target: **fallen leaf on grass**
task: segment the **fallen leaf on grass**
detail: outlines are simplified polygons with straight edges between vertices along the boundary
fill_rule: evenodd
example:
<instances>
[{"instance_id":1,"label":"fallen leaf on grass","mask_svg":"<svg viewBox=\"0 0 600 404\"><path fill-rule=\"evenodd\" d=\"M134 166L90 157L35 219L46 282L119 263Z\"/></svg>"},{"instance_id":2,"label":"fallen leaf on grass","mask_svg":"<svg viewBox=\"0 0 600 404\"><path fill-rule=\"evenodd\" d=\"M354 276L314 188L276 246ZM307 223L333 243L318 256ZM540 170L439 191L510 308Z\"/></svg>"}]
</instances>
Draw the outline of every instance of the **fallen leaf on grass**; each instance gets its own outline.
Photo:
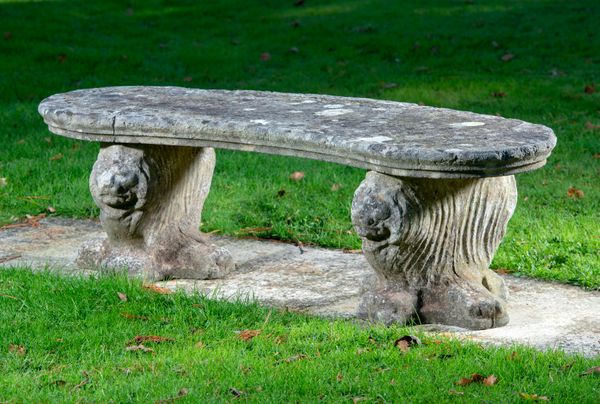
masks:
<instances>
[{"instance_id":1,"label":"fallen leaf on grass","mask_svg":"<svg viewBox=\"0 0 600 404\"><path fill-rule=\"evenodd\" d=\"M415 346L421 345L421 342L419 338L415 336L410 335L406 335L394 341L394 346L396 346L400 351L404 352L408 352L411 346Z\"/></svg>"},{"instance_id":2,"label":"fallen leaf on grass","mask_svg":"<svg viewBox=\"0 0 600 404\"><path fill-rule=\"evenodd\" d=\"M152 284L147 284L143 285L143 288L160 294L174 294L172 293L174 292L169 289L165 288Z\"/></svg>"},{"instance_id":3,"label":"fallen leaf on grass","mask_svg":"<svg viewBox=\"0 0 600 404\"><path fill-rule=\"evenodd\" d=\"M54 161L62 159L65 156L61 153L59 153L49 158L50 161Z\"/></svg>"},{"instance_id":4,"label":"fallen leaf on grass","mask_svg":"<svg viewBox=\"0 0 600 404\"><path fill-rule=\"evenodd\" d=\"M261 53L260 58L263 61L267 61L271 60L271 56L270 53L266 52L262 52L264 53Z\"/></svg>"},{"instance_id":5,"label":"fallen leaf on grass","mask_svg":"<svg viewBox=\"0 0 600 404\"><path fill-rule=\"evenodd\" d=\"M567 191L567 196L570 198L583 198L584 196L584 192L581 190L574 187L570 187Z\"/></svg>"},{"instance_id":6,"label":"fallen leaf on grass","mask_svg":"<svg viewBox=\"0 0 600 404\"><path fill-rule=\"evenodd\" d=\"M335 192L336 191L340 190L342 187L342 185L338 183L334 183L331 187L331 190Z\"/></svg>"},{"instance_id":7,"label":"fallen leaf on grass","mask_svg":"<svg viewBox=\"0 0 600 404\"><path fill-rule=\"evenodd\" d=\"M490 376L485 377L477 373L473 373L469 378L462 378L458 381L454 383L457 385L464 386L470 385L472 383L480 383L486 386L492 386L496 384L498 380L493 374L489 375Z\"/></svg>"},{"instance_id":8,"label":"fallen leaf on grass","mask_svg":"<svg viewBox=\"0 0 600 404\"><path fill-rule=\"evenodd\" d=\"M496 384L498 380L493 374L491 375L490 375L484 379L483 379L482 383L486 386L492 386Z\"/></svg>"},{"instance_id":9,"label":"fallen leaf on grass","mask_svg":"<svg viewBox=\"0 0 600 404\"><path fill-rule=\"evenodd\" d=\"M117 292L117 294L119 298L122 302L127 302L128 298L127 297L124 293L120 292Z\"/></svg>"},{"instance_id":10,"label":"fallen leaf on grass","mask_svg":"<svg viewBox=\"0 0 600 404\"><path fill-rule=\"evenodd\" d=\"M593 375L600 374L600 366L596 366L588 369L579 375L582 376Z\"/></svg>"},{"instance_id":11,"label":"fallen leaf on grass","mask_svg":"<svg viewBox=\"0 0 600 404\"><path fill-rule=\"evenodd\" d=\"M585 128L589 130L593 130L600 129L600 125L593 124L592 122L588 121L586 121L585 126Z\"/></svg>"},{"instance_id":12,"label":"fallen leaf on grass","mask_svg":"<svg viewBox=\"0 0 600 404\"><path fill-rule=\"evenodd\" d=\"M147 353L152 353L155 351L151 348L148 348L141 344L139 345L135 345L129 346L124 349L127 351L132 351L130 352L141 351Z\"/></svg>"},{"instance_id":13,"label":"fallen leaf on grass","mask_svg":"<svg viewBox=\"0 0 600 404\"><path fill-rule=\"evenodd\" d=\"M522 399L532 401L547 401L550 399L549 398L545 396L541 396L536 394L532 394L524 393L520 392L519 395Z\"/></svg>"},{"instance_id":14,"label":"fallen leaf on grass","mask_svg":"<svg viewBox=\"0 0 600 404\"><path fill-rule=\"evenodd\" d=\"M261 330L241 330L243 331L239 331L238 336L241 340L246 341L252 340L254 337L258 336L261 332Z\"/></svg>"},{"instance_id":15,"label":"fallen leaf on grass","mask_svg":"<svg viewBox=\"0 0 600 404\"><path fill-rule=\"evenodd\" d=\"M145 316L132 314L131 313L123 312L119 314L121 315L121 316L128 319L132 319L149 320L149 318Z\"/></svg>"},{"instance_id":16,"label":"fallen leaf on grass","mask_svg":"<svg viewBox=\"0 0 600 404\"><path fill-rule=\"evenodd\" d=\"M492 96L496 98L502 98L506 96L506 93L502 91L497 91L499 92L492 92Z\"/></svg>"},{"instance_id":17,"label":"fallen leaf on grass","mask_svg":"<svg viewBox=\"0 0 600 404\"><path fill-rule=\"evenodd\" d=\"M501 59L502 61L507 62L513 59L514 59L515 55L510 53L507 53L503 55Z\"/></svg>"},{"instance_id":18,"label":"fallen leaf on grass","mask_svg":"<svg viewBox=\"0 0 600 404\"><path fill-rule=\"evenodd\" d=\"M304 172L297 171L290 174L289 179L294 181L298 181L302 180L305 176Z\"/></svg>"},{"instance_id":19,"label":"fallen leaf on grass","mask_svg":"<svg viewBox=\"0 0 600 404\"><path fill-rule=\"evenodd\" d=\"M592 94L596 92L596 90L595 85L591 84L593 85L586 85L584 88L584 93L588 94Z\"/></svg>"},{"instance_id":20,"label":"fallen leaf on grass","mask_svg":"<svg viewBox=\"0 0 600 404\"><path fill-rule=\"evenodd\" d=\"M12 353L13 353L19 356L23 356L26 354L26 350L24 346L22 345L10 344L9 347L9 352Z\"/></svg>"},{"instance_id":21,"label":"fallen leaf on grass","mask_svg":"<svg viewBox=\"0 0 600 404\"><path fill-rule=\"evenodd\" d=\"M56 213L56 209L54 207L50 206L49 206L45 209L50 213Z\"/></svg>"},{"instance_id":22,"label":"fallen leaf on grass","mask_svg":"<svg viewBox=\"0 0 600 404\"><path fill-rule=\"evenodd\" d=\"M1 177L0 180L0 188L7 186L7 184L8 182L6 177Z\"/></svg>"},{"instance_id":23,"label":"fallen leaf on grass","mask_svg":"<svg viewBox=\"0 0 600 404\"><path fill-rule=\"evenodd\" d=\"M201 349L205 348L206 345L202 342L202 341L198 341L194 346L196 347L194 348Z\"/></svg>"},{"instance_id":24,"label":"fallen leaf on grass","mask_svg":"<svg viewBox=\"0 0 600 404\"><path fill-rule=\"evenodd\" d=\"M592 155L592 158L596 159L600 159L600 153L596 153Z\"/></svg>"},{"instance_id":25,"label":"fallen leaf on grass","mask_svg":"<svg viewBox=\"0 0 600 404\"><path fill-rule=\"evenodd\" d=\"M400 351L405 353L409 351L410 350L409 346L409 342L404 340L400 340L396 341L395 345Z\"/></svg>"},{"instance_id":26,"label":"fallen leaf on grass","mask_svg":"<svg viewBox=\"0 0 600 404\"><path fill-rule=\"evenodd\" d=\"M134 341L139 344L143 342L161 343L164 342L172 342L176 341L172 338L153 335L143 336L145 335L138 335L134 337Z\"/></svg>"}]
</instances>

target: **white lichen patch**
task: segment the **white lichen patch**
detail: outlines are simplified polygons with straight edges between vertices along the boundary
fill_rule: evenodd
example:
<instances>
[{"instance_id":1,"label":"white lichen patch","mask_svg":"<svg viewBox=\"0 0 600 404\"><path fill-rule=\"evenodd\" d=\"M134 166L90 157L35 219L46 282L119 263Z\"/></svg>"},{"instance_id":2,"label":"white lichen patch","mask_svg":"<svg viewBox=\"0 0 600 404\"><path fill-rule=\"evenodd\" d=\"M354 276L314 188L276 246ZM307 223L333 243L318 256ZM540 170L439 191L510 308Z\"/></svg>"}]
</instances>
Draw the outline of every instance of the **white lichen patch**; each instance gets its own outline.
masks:
<instances>
[{"instance_id":1,"label":"white lichen patch","mask_svg":"<svg viewBox=\"0 0 600 404\"><path fill-rule=\"evenodd\" d=\"M250 120L251 124L252 123L263 125L266 125L270 123L268 120L260 119L253 119L255 120Z\"/></svg>"},{"instance_id":2,"label":"white lichen patch","mask_svg":"<svg viewBox=\"0 0 600 404\"><path fill-rule=\"evenodd\" d=\"M243 111L252 111L256 110L256 108L244 108Z\"/></svg>"},{"instance_id":3,"label":"white lichen patch","mask_svg":"<svg viewBox=\"0 0 600 404\"><path fill-rule=\"evenodd\" d=\"M370 108L374 111L385 111L388 109L384 108Z\"/></svg>"},{"instance_id":4,"label":"white lichen patch","mask_svg":"<svg viewBox=\"0 0 600 404\"><path fill-rule=\"evenodd\" d=\"M461 122L459 123L453 123L448 126L450 126L454 128L475 127L482 126L486 124L482 122Z\"/></svg>"},{"instance_id":5,"label":"white lichen patch","mask_svg":"<svg viewBox=\"0 0 600 404\"><path fill-rule=\"evenodd\" d=\"M375 136L371 137L366 137L353 139L353 141L358 142L383 143L382 142L393 140L391 137L383 136Z\"/></svg>"},{"instance_id":6,"label":"white lichen patch","mask_svg":"<svg viewBox=\"0 0 600 404\"><path fill-rule=\"evenodd\" d=\"M338 116L346 114L353 112L352 110L348 109L338 108L340 109L330 109L317 112L315 112L315 115L322 116L332 117L333 116Z\"/></svg>"},{"instance_id":7,"label":"white lichen patch","mask_svg":"<svg viewBox=\"0 0 600 404\"><path fill-rule=\"evenodd\" d=\"M322 106L324 107L322 108L329 109L337 109L342 108L346 105L340 104L327 104Z\"/></svg>"},{"instance_id":8,"label":"white lichen patch","mask_svg":"<svg viewBox=\"0 0 600 404\"><path fill-rule=\"evenodd\" d=\"M303 113L303 111L297 110L289 110L288 113L296 114Z\"/></svg>"}]
</instances>

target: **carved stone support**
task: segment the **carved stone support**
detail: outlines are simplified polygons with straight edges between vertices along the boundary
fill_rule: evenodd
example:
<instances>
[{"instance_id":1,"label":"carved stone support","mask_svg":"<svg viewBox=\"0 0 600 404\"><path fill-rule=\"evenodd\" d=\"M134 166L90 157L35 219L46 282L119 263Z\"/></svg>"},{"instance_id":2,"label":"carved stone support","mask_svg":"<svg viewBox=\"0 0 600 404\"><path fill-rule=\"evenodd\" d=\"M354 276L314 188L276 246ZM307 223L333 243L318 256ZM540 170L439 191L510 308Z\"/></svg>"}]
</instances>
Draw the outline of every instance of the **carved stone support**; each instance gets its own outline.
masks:
<instances>
[{"instance_id":1,"label":"carved stone support","mask_svg":"<svg viewBox=\"0 0 600 404\"><path fill-rule=\"evenodd\" d=\"M398 178L370 171L355 193L352 205L352 222L361 239L365 256L378 275L378 284L366 293L359 310L362 317L385 322L405 322L439 323L473 329L484 329L506 325L509 320L506 308L507 290L502 279L488 267L505 233L506 226L515 208L517 196L515 178L511 176L475 179Z\"/></svg>"},{"instance_id":2,"label":"carved stone support","mask_svg":"<svg viewBox=\"0 0 600 404\"><path fill-rule=\"evenodd\" d=\"M158 280L170 277L200 279L221 278L235 266L228 251L210 244L199 231L200 215L210 188L215 161L215 154L212 148L171 147L148 145L103 145L90 177L90 189L94 200L101 210L100 218L102 225L108 236L107 240L88 243L80 249L78 263L83 266L128 268L130 274L143 277L149 280Z\"/></svg>"}]
</instances>

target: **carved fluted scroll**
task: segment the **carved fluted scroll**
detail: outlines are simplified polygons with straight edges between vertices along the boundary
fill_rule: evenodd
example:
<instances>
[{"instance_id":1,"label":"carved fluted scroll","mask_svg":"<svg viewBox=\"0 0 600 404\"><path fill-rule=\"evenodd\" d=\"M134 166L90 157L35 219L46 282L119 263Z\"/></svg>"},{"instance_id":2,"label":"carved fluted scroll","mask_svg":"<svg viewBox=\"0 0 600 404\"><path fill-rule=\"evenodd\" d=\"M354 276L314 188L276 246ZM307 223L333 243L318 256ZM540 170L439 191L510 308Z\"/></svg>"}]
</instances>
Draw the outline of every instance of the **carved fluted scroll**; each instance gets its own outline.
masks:
<instances>
[{"instance_id":1,"label":"carved fluted scroll","mask_svg":"<svg viewBox=\"0 0 600 404\"><path fill-rule=\"evenodd\" d=\"M222 277L233 268L232 258L226 250L210 244L199 231L200 215L210 188L215 161L215 154L213 148L170 147L147 145L112 145L102 147L90 178L90 189L94 200L101 210L100 218L102 225L108 236L106 240L88 243L81 248L78 261L83 266L128 268L131 274L154 280L164 279L169 277L203 279Z\"/></svg>"},{"instance_id":2,"label":"carved fluted scroll","mask_svg":"<svg viewBox=\"0 0 600 404\"><path fill-rule=\"evenodd\" d=\"M488 267L505 233L506 226L516 206L516 184L513 176L476 179L397 178L370 171L356 192L352 207L352 218L354 226L363 241L363 253L378 275L378 284L364 296L359 315L375 320L406 323L412 321L453 325L474 329L481 329L501 326L509 322L506 307L507 291L502 279Z\"/></svg>"}]
</instances>

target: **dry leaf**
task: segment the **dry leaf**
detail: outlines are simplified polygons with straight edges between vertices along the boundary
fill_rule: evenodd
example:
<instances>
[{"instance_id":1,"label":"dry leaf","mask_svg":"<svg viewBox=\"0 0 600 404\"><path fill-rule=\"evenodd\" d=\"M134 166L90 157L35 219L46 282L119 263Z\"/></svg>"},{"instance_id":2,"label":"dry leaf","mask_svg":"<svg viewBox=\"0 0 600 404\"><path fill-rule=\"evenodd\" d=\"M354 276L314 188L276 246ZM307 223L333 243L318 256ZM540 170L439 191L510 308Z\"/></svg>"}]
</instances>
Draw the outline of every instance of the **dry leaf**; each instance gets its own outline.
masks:
<instances>
[{"instance_id":1,"label":"dry leaf","mask_svg":"<svg viewBox=\"0 0 600 404\"><path fill-rule=\"evenodd\" d=\"M600 153L596 153L592 155L592 158L596 159L600 159Z\"/></svg>"},{"instance_id":2,"label":"dry leaf","mask_svg":"<svg viewBox=\"0 0 600 404\"><path fill-rule=\"evenodd\" d=\"M194 346L196 347L194 348L201 349L205 348L205 344L201 341L198 341Z\"/></svg>"},{"instance_id":3,"label":"dry leaf","mask_svg":"<svg viewBox=\"0 0 600 404\"><path fill-rule=\"evenodd\" d=\"M271 56L270 53L266 52L262 52L264 53L261 53L260 58L263 61L267 61L271 60Z\"/></svg>"},{"instance_id":4,"label":"dry leaf","mask_svg":"<svg viewBox=\"0 0 600 404\"><path fill-rule=\"evenodd\" d=\"M9 347L9 351L10 353L14 353L19 356L24 356L26 352L26 350L24 346L22 345L10 344Z\"/></svg>"},{"instance_id":5,"label":"dry leaf","mask_svg":"<svg viewBox=\"0 0 600 404\"><path fill-rule=\"evenodd\" d=\"M239 338L244 341L248 341L259 335L261 332L261 330L243 330L239 332Z\"/></svg>"},{"instance_id":6,"label":"dry leaf","mask_svg":"<svg viewBox=\"0 0 600 404\"><path fill-rule=\"evenodd\" d=\"M588 94L592 94L596 92L595 85L591 84L593 85L586 85L584 89L584 93Z\"/></svg>"},{"instance_id":7,"label":"dry leaf","mask_svg":"<svg viewBox=\"0 0 600 404\"><path fill-rule=\"evenodd\" d=\"M519 392L519 396L525 400L536 401L547 401L550 399L549 398L545 396L541 396L536 394L531 394Z\"/></svg>"},{"instance_id":8,"label":"dry leaf","mask_svg":"<svg viewBox=\"0 0 600 404\"><path fill-rule=\"evenodd\" d=\"M409 351L410 350L409 346L409 342L405 340L399 340L395 342L395 345L400 351L405 353Z\"/></svg>"},{"instance_id":9,"label":"dry leaf","mask_svg":"<svg viewBox=\"0 0 600 404\"><path fill-rule=\"evenodd\" d=\"M492 386L496 384L498 380L493 374L492 374L483 379L482 383L486 386Z\"/></svg>"},{"instance_id":10,"label":"dry leaf","mask_svg":"<svg viewBox=\"0 0 600 404\"><path fill-rule=\"evenodd\" d=\"M45 209L50 213L56 213L56 209L54 207L50 206L49 206Z\"/></svg>"},{"instance_id":11,"label":"dry leaf","mask_svg":"<svg viewBox=\"0 0 600 404\"><path fill-rule=\"evenodd\" d=\"M585 126L586 129L591 130L600 129L600 125L596 125L589 121L586 121Z\"/></svg>"},{"instance_id":12,"label":"dry leaf","mask_svg":"<svg viewBox=\"0 0 600 404\"><path fill-rule=\"evenodd\" d=\"M421 342L419 338L415 336L410 335L406 335L394 341L394 346L398 347L402 352L407 352L409 348L409 347L421 345Z\"/></svg>"},{"instance_id":13,"label":"dry leaf","mask_svg":"<svg viewBox=\"0 0 600 404\"><path fill-rule=\"evenodd\" d=\"M56 58L59 63L64 63L67 59L68 58L67 54L63 53L62 53L58 55L57 56Z\"/></svg>"},{"instance_id":14,"label":"dry leaf","mask_svg":"<svg viewBox=\"0 0 600 404\"><path fill-rule=\"evenodd\" d=\"M165 288L152 284L146 284L142 286L144 288L160 294L174 294L172 293L174 292L169 289Z\"/></svg>"},{"instance_id":15,"label":"dry leaf","mask_svg":"<svg viewBox=\"0 0 600 404\"><path fill-rule=\"evenodd\" d=\"M506 93L502 91L497 91L499 92L492 92L492 96L496 98L502 98L506 96Z\"/></svg>"},{"instance_id":16,"label":"dry leaf","mask_svg":"<svg viewBox=\"0 0 600 404\"><path fill-rule=\"evenodd\" d=\"M49 158L50 161L54 161L62 159L65 156L61 153L59 153Z\"/></svg>"},{"instance_id":17,"label":"dry leaf","mask_svg":"<svg viewBox=\"0 0 600 404\"><path fill-rule=\"evenodd\" d=\"M164 342L172 342L176 341L172 338L153 335L146 336L140 335L138 335L134 337L134 341L139 344L143 342L161 343Z\"/></svg>"},{"instance_id":18,"label":"dry leaf","mask_svg":"<svg viewBox=\"0 0 600 404\"><path fill-rule=\"evenodd\" d=\"M339 372L336 376L336 380L339 382L343 381L343 375L340 373Z\"/></svg>"},{"instance_id":19,"label":"dry leaf","mask_svg":"<svg viewBox=\"0 0 600 404\"><path fill-rule=\"evenodd\" d=\"M579 375L581 376L585 376L589 375L600 374L600 366L597 366L590 368Z\"/></svg>"},{"instance_id":20,"label":"dry leaf","mask_svg":"<svg viewBox=\"0 0 600 404\"><path fill-rule=\"evenodd\" d=\"M131 352L137 351L141 351L146 353L150 352L150 353L154 352L154 350L150 348L145 347L145 346L141 344L139 345L135 345L129 346L124 349L127 351L133 351Z\"/></svg>"},{"instance_id":21,"label":"dry leaf","mask_svg":"<svg viewBox=\"0 0 600 404\"><path fill-rule=\"evenodd\" d=\"M515 55L514 55L510 53L507 53L503 55L501 59L503 60L501 61L507 62L513 59L514 59Z\"/></svg>"},{"instance_id":22,"label":"dry leaf","mask_svg":"<svg viewBox=\"0 0 600 404\"><path fill-rule=\"evenodd\" d=\"M342 185L338 183L334 183L331 187L331 190L335 192L336 191L340 190L342 187Z\"/></svg>"},{"instance_id":23,"label":"dry leaf","mask_svg":"<svg viewBox=\"0 0 600 404\"><path fill-rule=\"evenodd\" d=\"M305 176L304 172L297 171L290 174L289 179L294 181L298 181L302 180Z\"/></svg>"},{"instance_id":24,"label":"dry leaf","mask_svg":"<svg viewBox=\"0 0 600 404\"><path fill-rule=\"evenodd\" d=\"M117 292L117 294L119 298L122 302L127 302L128 298L127 297L124 293L120 292Z\"/></svg>"},{"instance_id":25,"label":"dry leaf","mask_svg":"<svg viewBox=\"0 0 600 404\"><path fill-rule=\"evenodd\" d=\"M121 316L128 319L136 319L145 320L149 320L149 318L145 316L140 315L136 315L125 312L120 313Z\"/></svg>"},{"instance_id":26,"label":"dry leaf","mask_svg":"<svg viewBox=\"0 0 600 404\"><path fill-rule=\"evenodd\" d=\"M461 386L465 386L468 385L472 383L478 383L482 382L487 378L485 378L481 375L477 373L473 373L470 378L462 378L458 381L454 383ZM494 376L492 375L491 375L489 376Z\"/></svg>"},{"instance_id":27,"label":"dry leaf","mask_svg":"<svg viewBox=\"0 0 600 404\"><path fill-rule=\"evenodd\" d=\"M8 182L6 177L1 177L0 180L0 188L7 186L7 184Z\"/></svg>"},{"instance_id":28,"label":"dry leaf","mask_svg":"<svg viewBox=\"0 0 600 404\"><path fill-rule=\"evenodd\" d=\"M584 196L584 192L581 190L574 187L570 187L567 191L567 196L571 198L583 198Z\"/></svg>"}]
</instances>

